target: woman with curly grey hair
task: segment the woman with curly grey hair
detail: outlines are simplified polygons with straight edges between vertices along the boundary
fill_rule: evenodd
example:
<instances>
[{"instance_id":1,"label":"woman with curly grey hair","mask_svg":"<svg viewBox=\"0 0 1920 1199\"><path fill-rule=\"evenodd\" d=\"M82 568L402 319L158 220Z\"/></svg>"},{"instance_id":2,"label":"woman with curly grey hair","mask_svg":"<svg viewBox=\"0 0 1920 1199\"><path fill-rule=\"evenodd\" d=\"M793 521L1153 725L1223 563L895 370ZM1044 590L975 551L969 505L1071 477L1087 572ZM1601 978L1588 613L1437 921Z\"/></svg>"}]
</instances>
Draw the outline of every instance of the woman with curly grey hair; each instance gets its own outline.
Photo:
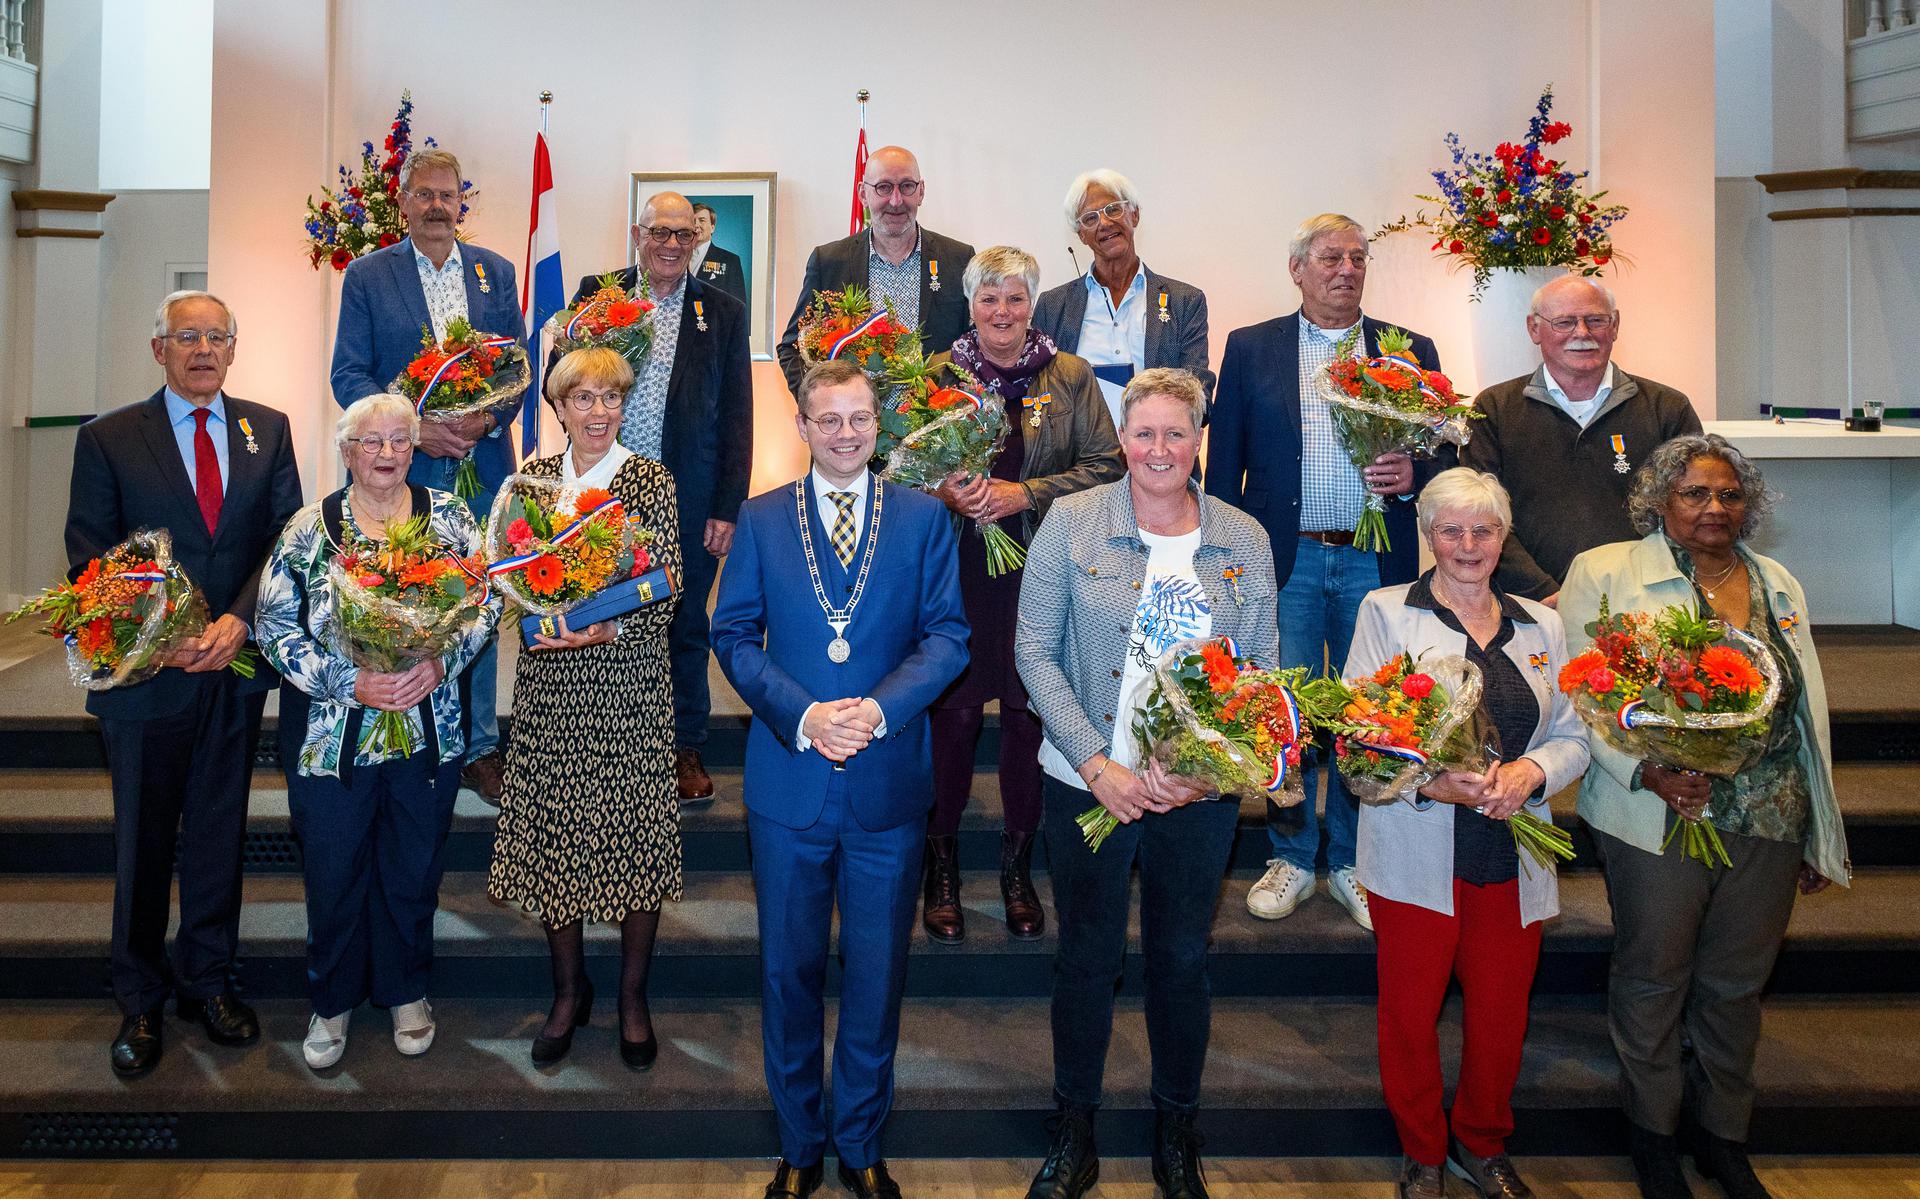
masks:
<instances>
[{"instance_id":1,"label":"woman with curly grey hair","mask_svg":"<svg viewBox=\"0 0 1920 1199\"><path fill-rule=\"evenodd\" d=\"M1685 435L1660 445L1637 475L1628 508L1642 540L1598 547L1573 560L1559 602L1572 654L1587 649L1586 628L1605 599L1613 610L1654 612L1675 605L1697 608L1765 642L1781 666L1784 686L1764 732L1765 749L1757 764L1730 780L1639 762L1592 736L1592 759L1577 808L1594 835L1606 874L1615 930L1609 987L1609 1027L1622 1064L1633 1162L1643 1194L1658 1199L1689 1195L1675 1144L1685 1095L1700 1133L1695 1164L1733 1199L1767 1195L1748 1163L1745 1144L1754 1096L1752 1072L1760 1025L1760 994L1784 938L1795 895L1849 882L1850 868L1833 782L1826 697L1802 586L1783 566L1746 545L1775 500L1754 464L1718 435ZM1732 865L1716 869L1664 848L1671 813L1675 819L1705 819L1718 831ZM1695 1049L1690 1063L1681 1058L1683 1035Z\"/></svg>"}]
</instances>

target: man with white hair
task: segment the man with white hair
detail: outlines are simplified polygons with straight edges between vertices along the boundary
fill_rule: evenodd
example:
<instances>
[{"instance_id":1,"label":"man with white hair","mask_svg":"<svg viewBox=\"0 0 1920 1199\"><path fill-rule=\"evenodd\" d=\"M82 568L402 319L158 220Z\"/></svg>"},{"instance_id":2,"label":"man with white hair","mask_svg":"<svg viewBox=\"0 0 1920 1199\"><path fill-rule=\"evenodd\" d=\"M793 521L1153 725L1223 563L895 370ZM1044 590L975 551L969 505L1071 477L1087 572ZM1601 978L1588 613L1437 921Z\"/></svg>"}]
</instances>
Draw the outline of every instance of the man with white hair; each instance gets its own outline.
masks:
<instances>
[{"instance_id":1,"label":"man with white hair","mask_svg":"<svg viewBox=\"0 0 1920 1199\"><path fill-rule=\"evenodd\" d=\"M1625 505L1633 474L1657 446L1676 436L1701 433L1702 425L1686 396L1671 387L1619 370L1610 359L1620 328L1620 315L1612 292L1596 278L1569 274L1553 279L1535 292L1526 324L1529 337L1540 348L1543 363L1535 372L1488 387L1474 399L1486 419L1473 422L1471 439L1459 452L1460 464L1496 475L1511 495L1516 520L1503 550L1495 582L1504 592L1554 605L1567 570L1575 556L1598 545L1637 539Z\"/></svg>"}]
</instances>

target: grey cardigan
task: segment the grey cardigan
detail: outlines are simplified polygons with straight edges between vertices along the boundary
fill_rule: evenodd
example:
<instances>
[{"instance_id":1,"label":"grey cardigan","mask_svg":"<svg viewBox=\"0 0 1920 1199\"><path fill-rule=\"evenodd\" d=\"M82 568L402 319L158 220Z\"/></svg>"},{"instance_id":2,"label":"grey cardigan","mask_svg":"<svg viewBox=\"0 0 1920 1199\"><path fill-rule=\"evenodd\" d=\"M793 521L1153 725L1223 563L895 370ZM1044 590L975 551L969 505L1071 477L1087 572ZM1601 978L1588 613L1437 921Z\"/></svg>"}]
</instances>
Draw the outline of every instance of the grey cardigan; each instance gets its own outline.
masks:
<instances>
[{"instance_id":1,"label":"grey cardigan","mask_svg":"<svg viewBox=\"0 0 1920 1199\"><path fill-rule=\"evenodd\" d=\"M1076 769L1111 745L1125 655L1150 554L1138 534L1128 477L1057 499L1030 545L1022 581L1014 645L1015 664L1049 740ZM1252 517L1189 484L1199 503L1200 545L1194 556L1194 568L1212 609L1212 635L1233 637L1244 654L1263 666L1278 666L1277 594L1270 542ZM1223 572L1240 567L1237 586Z\"/></svg>"}]
</instances>

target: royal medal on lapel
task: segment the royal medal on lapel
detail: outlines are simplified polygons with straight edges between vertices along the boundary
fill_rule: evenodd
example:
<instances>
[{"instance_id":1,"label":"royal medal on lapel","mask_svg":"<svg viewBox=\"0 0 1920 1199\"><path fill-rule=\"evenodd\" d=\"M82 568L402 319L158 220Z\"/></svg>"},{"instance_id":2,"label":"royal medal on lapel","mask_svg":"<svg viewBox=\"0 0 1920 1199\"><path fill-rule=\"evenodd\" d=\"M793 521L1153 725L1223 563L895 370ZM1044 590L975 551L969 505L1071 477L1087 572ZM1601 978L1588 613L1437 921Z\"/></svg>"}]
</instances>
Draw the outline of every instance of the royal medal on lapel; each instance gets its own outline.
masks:
<instances>
[{"instance_id":1,"label":"royal medal on lapel","mask_svg":"<svg viewBox=\"0 0 1920 1199\"><path fill-rule=\"evenodd\" d=\"M1615 434L1611 436L1611 445L1616 457L1612 467L1616 472L1623 475L1630 472L1631 466L1626 456L1625 449L1625 443L1623 435Z\"/></svg>"},{"instance_id":2,"label":"royal medal on lapel","mask_svg":"<svg viewBox=\"0 0 1920 1199\"><path fill-rule=\"evenodd\" d=\"M1169 307L1169 296L1167 291L1163 286L1158 294L1158 320L1163 324L1170 323Z\"/></svg>"},{"instance_id":3,"label":"royal medal on lapel","mask_svg":"<svg viewBox=\"0 0 1920 1199\"><path fill-rule=\"evenodd\" d=\"M474 271L478 281L479 289L483 294L491 292L491 286L487 278L483 263L477 262L474 265Z\"/></svg>"},{"instance_id":4,"label":"royal medal on lapel","mask_svg":"<svg viewBox=\"0 0 1920 1199\"><path fill-rule=\"evenodd\" d=\"M1796 630L1801 621L1800 614L1796 610L1790 612L1785 616L1778 618L1777 622L1780 629L1797 647L1798 641Z\"/></svg>"},{"instance_id":5,"label":"royal medal on lapel","mask_svg":"<svg viewBox=\"0 0 1920 1199\"><path fill-rule=\"evenodd\" d=\"M938 262L930 259L928 265L930 280L929 289L934 292L941 291Z\"/></svg>"},{"instance_id":6,"label":"royal medal on lapel","mask_svg":"<svg viewBox=\"0 0 1920 1199\"><path fill-rule=\"evenodd\" d=\"M727 264L723 262L708 261L702 264L702 272L712 278L716 278L725 272Z\"/></svg>"},{"instance_id":7,"label":"royal medal on lapel","mask_svg":"<svg viewBox=\"0 0 1920 1199\"><path fill-rule=\"evenodd\" d=\"M1529 653L1529 665L1538 673L1545 674L1549 666L1549 654L1545 652Z\"/></svg>"},{"instance_id":8,"label":"royal medal on lapel","mask_svg":"<svg viewBox=\"0 0 1920 1199\"><path fill-rule=\"evenodd\" d=\"M697 299L692 302L696 320L696 330L700 332L708 332L708 326L704 319L704 308L703 301Z\"/></svg>"},{"instance_id":9,"label":"royal medal on lapel","mask_svg":"<svg viewBox=\"0 0 1920 1199\"><path fill-rule=\"evenodd\" d=\"M1038 429L1041 425L1046 410L1053 400L1051 392L1035 397L1031 396L1023 398L1022 405L1031 411L1027 421L1030 428Z\"/></svg>"},{"instance_id":10,"label":"royal medal on lapel","mask_svg":"<svg viewBox=\"0 0 1920 1199\"><path fill-rule=\"evenodd\" d=\"M246 417L239 417L237 424L245 439L245 449L250 454L257 454L259 450L250 422Z\"/></svg>"},{"instance_id":11,"label":"royal medal on lapel","mask_svg":"<svg viewBox=\"0 0 1920 1199\"><path fill-rule=\"evenodd\" d=\"M1242 595L1239 581L1244 573L1244 567L1238 564L1234 564L1222 570L1222 577L1230 586L1236 605L1244 605L1244 599Z\"/></svg>"}]
</instances>

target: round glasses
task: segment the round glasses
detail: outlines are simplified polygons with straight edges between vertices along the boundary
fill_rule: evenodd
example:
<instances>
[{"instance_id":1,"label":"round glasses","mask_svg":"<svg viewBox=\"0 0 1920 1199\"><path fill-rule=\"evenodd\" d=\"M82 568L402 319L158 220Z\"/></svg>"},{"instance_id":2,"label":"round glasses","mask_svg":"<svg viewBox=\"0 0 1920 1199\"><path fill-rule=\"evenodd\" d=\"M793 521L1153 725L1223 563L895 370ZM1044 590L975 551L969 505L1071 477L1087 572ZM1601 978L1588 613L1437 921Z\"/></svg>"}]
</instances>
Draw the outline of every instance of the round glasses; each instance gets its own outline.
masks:
<instances>
[{"instance_id":1,"label":"round glasses","mask_svg":"<svg viewBox=\"0 0 1920 1199\"><path fill-rule=\"evenodd\" d=\"M877 423L877 414L870 412L858 412L844 420L839 414L829 414L819 417L808 416L804 418L827 436L832 436L840 432L844 425L857 433L865 433L874 429Z\"/></svg>"},{"instance_id":2,"label":"round glasses","mask_svg":"<svg viewBox=\"0 0 1920 1199\"><path fill-rule=\"evenodd\" d=\"M619 411L624 403L626 393L619 391L593 392L586 391L571 392L566 398L574 411L584 413L591 411L597 401L609 411Z\"/></svg>"}]
</instances>

